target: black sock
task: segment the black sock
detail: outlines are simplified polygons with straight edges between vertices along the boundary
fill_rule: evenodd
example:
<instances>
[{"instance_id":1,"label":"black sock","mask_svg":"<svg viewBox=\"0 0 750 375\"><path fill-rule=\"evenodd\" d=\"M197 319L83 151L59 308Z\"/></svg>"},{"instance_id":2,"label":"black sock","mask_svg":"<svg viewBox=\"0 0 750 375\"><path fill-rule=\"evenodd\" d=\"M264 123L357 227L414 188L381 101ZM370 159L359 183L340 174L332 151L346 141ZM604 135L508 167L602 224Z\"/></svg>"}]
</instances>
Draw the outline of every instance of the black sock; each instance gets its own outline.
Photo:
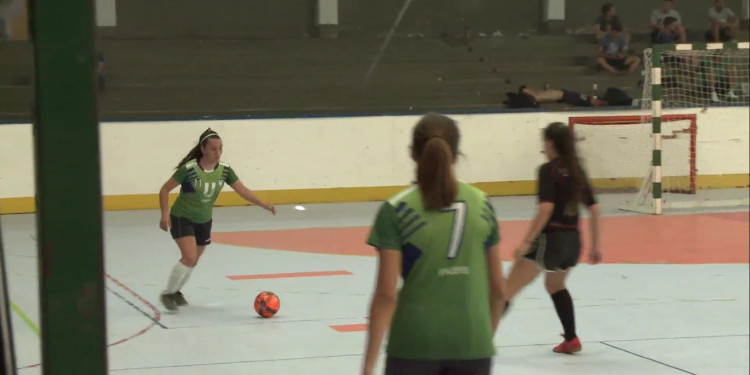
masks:
<instances>
[{"instance_id":1,"label":"black sock","mask_svg":"<svg viewBox=\"0 0 750 375\"><path fill-rule=\"evenodd\" d=\"M556 310L563 327L565 340L568 341L575 339L577 337L575 331L575 322L573 301L567 289L564 289L551 295Z\"/></svg>"}]
</instances>

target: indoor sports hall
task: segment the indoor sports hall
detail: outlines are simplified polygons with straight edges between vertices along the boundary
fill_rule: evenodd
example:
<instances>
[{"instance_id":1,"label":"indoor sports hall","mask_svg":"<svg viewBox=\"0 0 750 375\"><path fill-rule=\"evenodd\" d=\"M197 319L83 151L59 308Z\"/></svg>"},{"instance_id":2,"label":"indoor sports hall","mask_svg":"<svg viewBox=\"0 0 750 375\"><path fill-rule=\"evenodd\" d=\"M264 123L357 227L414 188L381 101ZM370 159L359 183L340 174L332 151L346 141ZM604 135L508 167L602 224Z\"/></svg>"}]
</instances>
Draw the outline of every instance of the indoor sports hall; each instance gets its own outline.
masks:
<instances>
[{"instance_id":1,"label":"indoor sports hall","mask_svg":"<svg viewBox=\"0 0 750 375\"><path fill-rule=\"evenodd\" d=\"M274 0L94 0L78 1L0 0L0 375L401 375L457 375L435 367L483 367L469 375L513 375L750 375L750 0L633 1L547 0ZM368 338L368 330L385 329L382 345ZM540 276L516 294L515 288L539 270ZM560 272L577 262L567 280ZM434 366L424 374L409 366Z\"/></svg>"}]
</instances>

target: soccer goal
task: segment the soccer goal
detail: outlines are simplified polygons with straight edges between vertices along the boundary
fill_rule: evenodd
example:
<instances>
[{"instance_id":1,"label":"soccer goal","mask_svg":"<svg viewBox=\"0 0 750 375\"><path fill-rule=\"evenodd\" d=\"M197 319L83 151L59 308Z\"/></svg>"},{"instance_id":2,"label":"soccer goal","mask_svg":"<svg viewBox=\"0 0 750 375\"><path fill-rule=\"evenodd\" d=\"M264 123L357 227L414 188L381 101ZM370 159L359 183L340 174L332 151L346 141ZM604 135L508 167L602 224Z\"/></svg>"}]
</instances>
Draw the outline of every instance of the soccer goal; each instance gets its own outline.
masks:
<instances>
[{"instance_id":1,"label":"soccer goal","mask_svg":"<svg viewBox=\"0 0 750 375\"><path fill-rule=\"evenodd\" d=\"M659 45L644 52L645 76L640 110L628 115L569 117L569 123L578 138L578 146L589 173L601 189L622 192L632 192L619 205L620 209L651 214L661 214L663 209L742 206L750 204L747 191L749 176L750 142L749 43Z\"/></svg>"}]
</instances>

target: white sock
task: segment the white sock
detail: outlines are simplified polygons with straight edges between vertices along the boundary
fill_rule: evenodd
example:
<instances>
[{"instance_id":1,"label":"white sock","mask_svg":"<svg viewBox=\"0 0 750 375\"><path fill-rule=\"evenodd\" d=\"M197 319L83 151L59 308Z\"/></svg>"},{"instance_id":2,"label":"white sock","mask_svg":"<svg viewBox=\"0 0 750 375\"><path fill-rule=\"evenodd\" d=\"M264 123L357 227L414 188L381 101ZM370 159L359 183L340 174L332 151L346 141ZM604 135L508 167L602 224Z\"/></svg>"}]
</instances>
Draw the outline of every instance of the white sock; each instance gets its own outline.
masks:
<instances>
[{"instance_id":1,"label":"white sock","mask_svg":"<svg viewBox=\"0 0 750 375\"><path fill-rule=\"evenodd\" d=\"M177 291L181 291L181 290L185 285L189 279L191 275L194 268L189 268L187 272L184 275L182 280L181 280L177 289Z\"/></svg>"},{"instance_id":2,"label":"white sock","mask_svg":"<svg viewBox=\"0 0 750 375\"><path fill-rule=\"evenodd\" d=\"M192 269L186 266L178 261L173 268L170 274L168 281L167 287L164 293L171 294L176 293L179 289L180 284L184 278L187 273Z\"/></svg>"}]
</instances>

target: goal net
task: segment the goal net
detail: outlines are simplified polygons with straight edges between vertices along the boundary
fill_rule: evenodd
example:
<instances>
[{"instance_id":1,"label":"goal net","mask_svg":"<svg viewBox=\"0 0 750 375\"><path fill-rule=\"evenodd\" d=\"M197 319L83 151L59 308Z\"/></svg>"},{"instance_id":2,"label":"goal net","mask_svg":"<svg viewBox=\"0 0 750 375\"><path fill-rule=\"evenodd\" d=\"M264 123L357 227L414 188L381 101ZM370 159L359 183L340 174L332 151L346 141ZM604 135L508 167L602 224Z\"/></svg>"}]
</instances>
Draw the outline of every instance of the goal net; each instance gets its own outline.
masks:
<instances>
[{"instance_id":1,"label":"goal net","mask_svg":"<svg viewBox=\"0 0 750 375\"><path fill-rule=\"evenodd\" d=\"M590 116L569 118L569 124L574 130L578 139L578 147L589 174L600 190L627 192L619 206L620 209L652 214L661 214L663 209L740 206L749 204L748 194L750 113L750 87L748 43L659 45L644 52L645 74L641 111L627 116Z\"/></svg>"}]
</instances>

